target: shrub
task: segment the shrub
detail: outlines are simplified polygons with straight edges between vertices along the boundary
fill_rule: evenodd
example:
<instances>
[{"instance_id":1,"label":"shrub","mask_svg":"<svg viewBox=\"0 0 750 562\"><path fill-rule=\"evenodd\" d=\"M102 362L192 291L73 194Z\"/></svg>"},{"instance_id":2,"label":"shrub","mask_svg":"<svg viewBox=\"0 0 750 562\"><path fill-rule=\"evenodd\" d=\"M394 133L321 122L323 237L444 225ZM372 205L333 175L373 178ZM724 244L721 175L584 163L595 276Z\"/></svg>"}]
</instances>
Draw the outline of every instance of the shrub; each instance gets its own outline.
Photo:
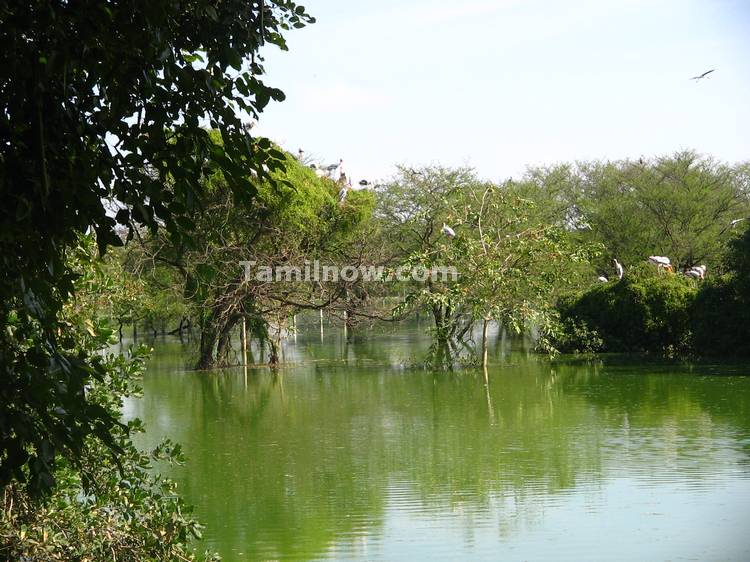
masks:
<instances>
[{"instance_id":1,"label":"shrub","mask_svg":"<svg viewBox=\"0 0 750 562\"><path fill-rule=\"evenodd\" d=\"M742 356L750 356L750 227L744 233L730 242L725 267L731 273L706 283L701 289L692 312L692 323L694 327L694 347L696 352L703 355Z\"/></svg>"},{"instance_id":2,"label":"shrub","mask_svg":"<svg viewBox=\"0 0 750 562\"><path fill-rule=\"evenodd\" d=\"M602 349L606 351L659 352L672 353L689 349L691 329L691 308L698 290L694 282L681 276L659 271L645 264L631 269L622 280L598 285L577 296L563 300L558 305L563 325L569 327L565 338L572 339L586 334L580 330L597 333L602 340Z\"/></svg>"}]
</instances>

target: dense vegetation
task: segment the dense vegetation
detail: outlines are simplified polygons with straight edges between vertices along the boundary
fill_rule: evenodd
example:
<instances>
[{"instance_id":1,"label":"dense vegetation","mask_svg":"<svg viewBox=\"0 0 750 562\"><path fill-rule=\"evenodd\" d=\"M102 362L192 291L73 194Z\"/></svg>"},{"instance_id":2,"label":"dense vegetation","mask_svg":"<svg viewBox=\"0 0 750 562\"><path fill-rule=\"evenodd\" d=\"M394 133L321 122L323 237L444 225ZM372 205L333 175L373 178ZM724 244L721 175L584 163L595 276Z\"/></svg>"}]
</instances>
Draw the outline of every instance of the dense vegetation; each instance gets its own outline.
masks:
<instances>
[{"instance_id":1,"label":"dense vegetation","mask_svg":"<svg viewBox=\"0 0 750 562\"><path fill-rule=\"evenodd\" d=\"M220 168L236 205L251 205L259 180L273 182L271 172L282 168L284 155L265 140L249 136L240 118L243 112L255 119L271 99L282 100L284 93L263 83L262 45L286 46L282 33L312 21L303 8L289 1L211 1L139 3L61 2L0 2L0 38L4 46L0 74L0 233L0 370L0 486L4 500L0 554L10 560L27 553L34 559L95 560L105 551L115 559L183 559L191 556L183 546L189 528L174 497L145 476L145 463L131 448L128 427L120 423L119 400L126 391L117 372L135 369L100 354L106 339L92 315L79 327L70 308L81 297L77 284L92 254L78 251L83 236L92 232L100 255L147 229L152 235L163 228L174 242L190 243L194 214L206 200L203 178ZM208 132L206 125L220 133L220 145Z\"/></svg>"},{"instance_id":2,"label":"dense vegetation","mask_svg":"<svg viewBox=\"0 0 750 562\"><path fill-rule=\"evenodd\" d=\"M137 451L130 440L139 423L122 424L121 399L134 393L145 356L136 349L129 358L107 354L107 348L124 329L197 333L195 367L206 369L238 363L231 344L241 327L270 350L269 364L279 363L279 343L299 311L324 309L353 332L359 322L396 321L419 311L431 315L434 344L428 361L434 368L453 368L458 362L487 363L487 327L495 321L513 332L534 331L540 348L585 351L648 351L672 354L750 355L750 165L729 166L686 151L651 161L593 162L531 170L522 178L501 183L484 182L471 169L400 168L393 178L372 188L350 190L344 175L325 177L268 140L251 135L239 116L257 117L270 100L283 100L283 92L263 84L262 45L286 46L282 33L313 21L303 8L287 1L166 2L143 5L62 4L42 0L23 4L3 2L0 135L0 252L4 263L0 279L0 485L4 507L0 520L0 554L8 559L153 560L191 559L189 538L200 533L171 486L150 471L152 461L179 460L179 448L168 443L147 455ZM245 276L242 262L270 268L314 262L343 268L377 267L386 273L453 266L456 277L367 282L362 279L259 279ZM670 256L676 272L666 272L644 262L649 255ZM681 271L707 263L706 280L687 279ZM612 259L625 263L625 276L617 281Z\"/></svg>"}]
</instances>

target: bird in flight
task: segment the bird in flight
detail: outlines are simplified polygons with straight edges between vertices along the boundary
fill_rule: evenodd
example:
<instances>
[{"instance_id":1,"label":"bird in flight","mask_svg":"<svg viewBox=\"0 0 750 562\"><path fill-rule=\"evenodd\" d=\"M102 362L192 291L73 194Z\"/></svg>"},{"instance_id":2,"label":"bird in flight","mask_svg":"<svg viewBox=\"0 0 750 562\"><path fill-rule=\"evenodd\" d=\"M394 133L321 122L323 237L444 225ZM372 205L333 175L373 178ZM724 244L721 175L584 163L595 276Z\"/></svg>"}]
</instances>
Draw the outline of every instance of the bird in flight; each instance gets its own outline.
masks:
<instances>
[{"instance_id":1,"label":"bird in flight","mask_svg":"<svg viewBox=\"0 0 750 562\"><path fill-rule=\"evenodd\" d=\"M711 73L715 71L715 69L711 69L699 75L690 78L692 80L698 81L705 78Z\"/></svg>"}]
</instances>

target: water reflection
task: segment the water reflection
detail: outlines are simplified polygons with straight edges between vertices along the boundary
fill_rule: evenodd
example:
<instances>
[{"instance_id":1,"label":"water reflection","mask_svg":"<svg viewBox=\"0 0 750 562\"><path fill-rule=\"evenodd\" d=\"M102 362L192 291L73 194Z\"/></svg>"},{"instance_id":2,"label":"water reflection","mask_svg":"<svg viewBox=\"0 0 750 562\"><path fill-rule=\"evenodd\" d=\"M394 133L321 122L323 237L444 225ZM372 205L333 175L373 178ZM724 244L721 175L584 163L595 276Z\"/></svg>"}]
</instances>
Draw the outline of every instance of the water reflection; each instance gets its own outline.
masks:
<instances>
[{"instance_id":1,"label":"water reflection","mask_svg":"<svg viewBox=\"0 0 750 562\"><path fill-rule=\"evenodd\" d=\"M722 369L630 364L555 362L512 352L509 338L497 336L496 363L486 373L433 373L402 368L429 344L415 330L354 336L349 342L334 330L326 331L322 344L317 325L285 346L285 358L295 365L274 373L264 369L231 369L210 374L185 371L187 349L175 343L160 343L146 377L144 398L126 405L128 413L142 418L148 429L144 446L166 435L184 444L190 463L173 474L207 526L207 542L228 560L271 559L355 559L462 558L649 559L688 557L746 560L749 546L743 531L750 514L750 377L716 374ZM656 537L658 545L623 539L639 533Z\"/></svg>"}]
</instances>

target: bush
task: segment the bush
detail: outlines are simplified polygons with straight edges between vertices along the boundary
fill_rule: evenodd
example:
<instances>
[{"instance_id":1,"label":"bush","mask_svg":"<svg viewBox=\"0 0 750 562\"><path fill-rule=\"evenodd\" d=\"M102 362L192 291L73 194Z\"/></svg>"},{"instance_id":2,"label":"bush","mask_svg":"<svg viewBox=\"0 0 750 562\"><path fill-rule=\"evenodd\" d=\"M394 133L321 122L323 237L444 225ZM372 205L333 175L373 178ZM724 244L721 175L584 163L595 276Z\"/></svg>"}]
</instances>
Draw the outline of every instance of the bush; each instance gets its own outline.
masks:
<instances>
[{"instance_id":1,"label":"bush","mask_svg":"<svg viewBox=\"0 0 750 562\"><path fill-rule=\"evenodd\" d=\"M0 488L0 560L52 562L115 560L128 562L149 561L192 561L198 558L191 552L190 539L199 537L199 526L176 494L174 483L156 474L153 469L155 462L181 462L180 448L167 442L148 454L138 451L131 440L132 434L143 429L139 421L121 422L122 399L140 393L137 381L143 372L147 349L141 348L126 356L106 352L115 340L114 331L102 320L97 319L97 310L107 307L105 301L110 285L101 263L91 259L96 244L91 237L82 239L77 253L69 257L71 266L76 272L76 299L66 304L58 321L67 328L57 342L69 357L90 359L96 369L81 390L82 400L43 410L45 415L57 422L56 431L69 431L59 421L65 410L82 402L101 419L114 420L105 440L97 432L85 436L75 454L52 456L46 440L40 446L28 445L17 456L30 459L28 466L17 467L14 478ZM41 491L35 484L36 476L43 472L52 483ZM6 328L18 334L26 327L16 318ZM34 332L28 327L29 341L33 341ZM38 468L44 462L44 472Z\"/></svg>"},{"instance_id":2,"label":"bush","mask_svg":"<svg viewBox=\"0 0 750 562\"><path fill-rule=\"evenodd\" d=\"M604 342L598 332L590 327L585 321L572 318L567 318L560 322L555 332L552 336L552 346L558 351L564 353L587 354L601 352L604 348Z\"/></svg>"},{"instance_id":3,"label":"bush","mask_svg":"<svg viewBox=\"0 0 750 562\"><path fill-rule=\"evenodd\" d=\"M705 284L700 291L693 310L692 321L694 328L694 347L697 354L716 356L750 356L750 227L744 233L730 242L725 267L731 273Z\"/></svg>"},{"instance_id":4,"label":"bush","mask_svg":"<svg viewBox=\"0 0 750 562\"><path fill-rule=\"evenodd\" d=\"M602 340L602 350L622 352L652 352L671 353L689 350L691 330L691 309L698 290L694 282L682 276L659 271L647 264L631 269L622 280L599 285L577 296L562 300L558 307L564 327L569 327L562 339L572 340L586 333L596 333Z\"/></svg>"}]
</instances>

